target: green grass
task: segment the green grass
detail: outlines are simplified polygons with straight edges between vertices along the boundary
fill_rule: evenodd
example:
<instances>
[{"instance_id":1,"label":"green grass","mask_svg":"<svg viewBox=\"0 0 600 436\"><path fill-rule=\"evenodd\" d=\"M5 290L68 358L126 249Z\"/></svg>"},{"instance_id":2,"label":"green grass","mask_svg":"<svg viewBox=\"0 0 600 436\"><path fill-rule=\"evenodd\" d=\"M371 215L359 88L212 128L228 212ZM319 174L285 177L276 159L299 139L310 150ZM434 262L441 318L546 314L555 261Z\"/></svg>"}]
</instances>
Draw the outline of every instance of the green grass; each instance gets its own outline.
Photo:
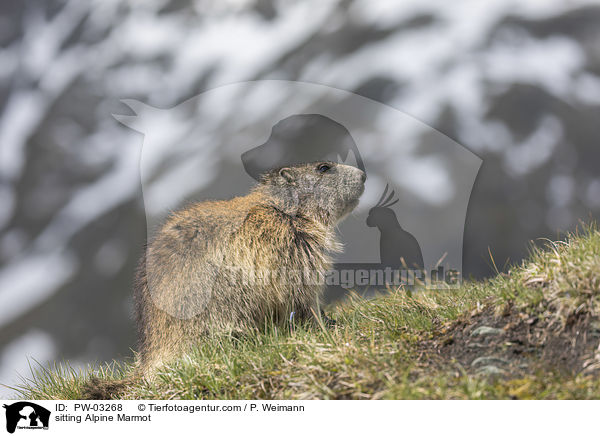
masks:
<instances>
[{"instance_id":1,"label":"green grass","mask_svg":"<svg viewBox=\"0 0 600 436\"><path fill-rule=\"evenodd\" d=\"M600 331L597 312L600 300L600 234L595 226L587 226L579 233L570 235L562 242L543 241L540 247L532 247L530 257L521 264L487 281L466 283L459 289L434 290L411 293L399 288L369 301L355 296L327 313L337 321L335 329L301 326L292 332L272 329L266 333L237 337L225 336L208 338L188 355L162 368L154 380L137 382L121 398L173 399L397 399L600 398L600 382L594 370L600 367L600 355L589 354L586 371L567 371L563 368L538 362L525 373L514 377L488 377L474 374L451 358L430 356L433 344L461 320L466 321L492 307L497 315L510 308L517 318L537 317L554 332L565 332L573 317L585 313L595 331ZM82 385L92 372L102 379L121 378L131 369L132 364L114 364L78 373L63 365L48 370L38 369L16 389L16 396L29 399L74 399L79 397Z\"/></svg>"}]
</instances>

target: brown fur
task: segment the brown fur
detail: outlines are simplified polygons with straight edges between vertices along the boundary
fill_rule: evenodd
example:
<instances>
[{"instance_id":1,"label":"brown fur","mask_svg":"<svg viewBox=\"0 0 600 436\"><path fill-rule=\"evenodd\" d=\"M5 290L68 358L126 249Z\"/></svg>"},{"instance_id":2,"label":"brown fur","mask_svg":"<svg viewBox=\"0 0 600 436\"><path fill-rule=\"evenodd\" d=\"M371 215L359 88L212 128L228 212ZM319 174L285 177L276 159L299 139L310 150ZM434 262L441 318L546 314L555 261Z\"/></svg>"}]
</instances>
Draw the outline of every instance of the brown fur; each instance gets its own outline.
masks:
<instances>
[{"instance_id":1,"label":"brown fur","mask_svg":"<svg viewBox=\"0 0 600 436\"><path fill-rule=\"evenodd\" d=\"M149 245L138 269L134 294L140 357L136 377L150 377L157 366L184 353L203 336L226 331L245 332L262 329L269 322L280 324L289 319L292 311L296 320L309 319L320 312L319 299L323 290L323 283L287 280L308 273L323 273L331 267L328 253L340 250L334 231L335 225L355 207L364 189L365 174L357 168L328 162L305 164L273 171L264 175L260 184L247 195L226 201L211 201L198 203L172 214ZM259 280L254 280L252 273L288 273L287 276L268 274ZM331 168L322 172L324 163ZM97 388L93 394L98 398Z\"/></svg>"}]
</instances>

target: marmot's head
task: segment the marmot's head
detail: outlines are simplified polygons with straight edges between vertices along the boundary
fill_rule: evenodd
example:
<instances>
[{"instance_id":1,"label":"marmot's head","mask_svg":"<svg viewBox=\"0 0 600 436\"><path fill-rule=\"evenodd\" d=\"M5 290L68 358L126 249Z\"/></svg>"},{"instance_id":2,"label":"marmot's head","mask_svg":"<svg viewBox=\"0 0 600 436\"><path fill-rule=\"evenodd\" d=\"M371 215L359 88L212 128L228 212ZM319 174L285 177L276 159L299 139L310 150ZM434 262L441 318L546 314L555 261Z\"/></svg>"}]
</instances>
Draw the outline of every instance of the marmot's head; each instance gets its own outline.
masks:
<instances>
[{"instance_id":1,"label":"marmot's head","mask_svg":"<svg viewBox=\"0 0 600 436\"><path fill-rule=\"evenodd\" d=\"M287 213L291 215L300 215L315 218L328 225L333 225L353 210L364 190L364 183L366 179L366 173L355 167L327 161L323 162L316 162L285 167L264 174L259 185L259 189L266 191L269 196L274 199L275 203Z\"/></svg>"}]
</instances>

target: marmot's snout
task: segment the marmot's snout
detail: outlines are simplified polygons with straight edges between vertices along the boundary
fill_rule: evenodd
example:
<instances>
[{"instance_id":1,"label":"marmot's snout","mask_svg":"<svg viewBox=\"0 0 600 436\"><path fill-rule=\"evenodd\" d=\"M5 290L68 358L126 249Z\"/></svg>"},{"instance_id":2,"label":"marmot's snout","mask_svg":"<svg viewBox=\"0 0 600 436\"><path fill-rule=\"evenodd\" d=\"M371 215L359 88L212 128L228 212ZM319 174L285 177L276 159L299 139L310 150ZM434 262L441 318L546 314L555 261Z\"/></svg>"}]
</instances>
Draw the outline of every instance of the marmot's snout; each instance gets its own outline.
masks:
<instances>
[{"instance_id":1,"label":"marmot's snout","mask_svg":"<svg viewBox=\"0 0 600 436\"><path fill-rule=\"evenodd\" d=\"M365 172L355 167L351 166L344 166L344 170L350 172L350 180L349 184L353 194L357 197L356 198L360 197L364 191L365 187L364 185L367 177Z\"/></svg>"},{"instance_id":2,"label":"marmot's snout","mask_svg":"<svg viewBox=\"0 0 600 436\"><path fill-rule=\"evenodd\" d=\"M359 200L365 189L366 173L356 167L344 165L339 165L339 171L343 174L341 186L338 187L338 193L344 204L338 218L341 219L353 210L358 205Z\"/></svg>"}]
</instances>

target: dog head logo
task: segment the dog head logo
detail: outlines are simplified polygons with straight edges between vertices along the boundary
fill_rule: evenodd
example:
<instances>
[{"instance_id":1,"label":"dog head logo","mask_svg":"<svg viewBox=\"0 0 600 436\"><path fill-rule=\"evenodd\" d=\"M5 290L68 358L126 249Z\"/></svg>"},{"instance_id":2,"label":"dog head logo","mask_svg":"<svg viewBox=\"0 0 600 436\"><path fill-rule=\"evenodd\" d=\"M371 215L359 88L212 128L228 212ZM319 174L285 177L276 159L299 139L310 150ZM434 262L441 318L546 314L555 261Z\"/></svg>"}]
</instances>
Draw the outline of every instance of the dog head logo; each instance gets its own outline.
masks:
<instances>
[{"instance_id":1,"label":"dog head logo","mask_svg":"<svg viewBox=\"0 0 600 436\"><path fill-rule=\"evenodd\" d=\"M278 168L310 162L323 161L338 161L346 162L352 155L356 167L365 172L363 160L355 142L345 127L329 118L318 114L301 114L288 117L275 124L267 141L263 144L243 153L241 158L245 171L254 179L258 181L261 174Z\"/></svg>"},{"instance_id":2,"label":"dog head logo","mask_svg":"<svg viewBox=\"0 0 600 436\"><path fill-rule=\"evenodd\" d=\"M50 411L34 403L24 401L11 404L12 405L4 405L6 417L6 428L9 433L14 433L16 429L48 429L50 416Z\"/></svg>"}]
</instances>

